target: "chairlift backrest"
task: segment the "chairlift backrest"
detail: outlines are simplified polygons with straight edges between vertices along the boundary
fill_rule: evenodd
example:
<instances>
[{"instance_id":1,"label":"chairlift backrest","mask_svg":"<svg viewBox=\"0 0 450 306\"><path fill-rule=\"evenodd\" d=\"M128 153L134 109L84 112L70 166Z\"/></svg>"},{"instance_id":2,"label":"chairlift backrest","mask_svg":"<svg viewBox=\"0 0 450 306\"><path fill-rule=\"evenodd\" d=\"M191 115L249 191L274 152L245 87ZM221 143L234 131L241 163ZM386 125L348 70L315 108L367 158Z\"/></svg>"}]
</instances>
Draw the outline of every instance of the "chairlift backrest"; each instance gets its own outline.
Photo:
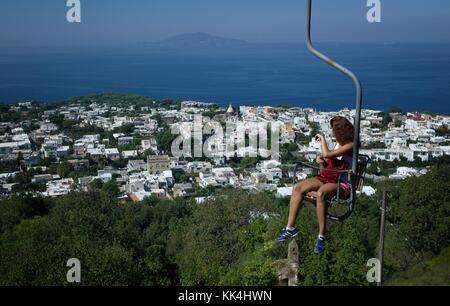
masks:
<instances>
[{"instance_id":1,"label":"chairlift backrest","mask_svg":"<svg viewBox=\"0 0 450 306\"><path fill-rule=\"evenodd\" d=\"M363 188L364 184L365 175L368 163L371 159L366 155L361 155L361 153L358 157L358 167L356 175L356 186L355 190L361 192Z\"/></svg>"}]
</instances>

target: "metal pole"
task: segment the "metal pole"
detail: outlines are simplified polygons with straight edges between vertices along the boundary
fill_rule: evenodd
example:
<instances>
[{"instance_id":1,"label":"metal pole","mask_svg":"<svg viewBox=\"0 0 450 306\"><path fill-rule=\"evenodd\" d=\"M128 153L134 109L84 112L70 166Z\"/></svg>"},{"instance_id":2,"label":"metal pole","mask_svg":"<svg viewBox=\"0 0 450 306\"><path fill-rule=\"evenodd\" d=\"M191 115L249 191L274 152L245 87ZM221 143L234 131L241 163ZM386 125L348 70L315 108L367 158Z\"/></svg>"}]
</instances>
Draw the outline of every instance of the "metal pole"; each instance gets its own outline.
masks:
<instances>
[{"instance_id":1,"label":"metal pole","mask_svg":"<svg viewBox=\"0 0 450 306\"><path fill-rule=\"evenodd\" d=\"M360 124L362 101L362 88L361 83L355 74L346 68L331 59L318 51L312 46L311 37L311 14L312 0L307 0L306 3L307 4L306 11L306 44L309 51L314 55L326 63L340 71L351 78L355 84L356 92L356 102L354 123L354 127L355 131L354 136L353 162L352 167L353 177L354 179L357 172L360 138Z\"/></svg>"},{"instance_id":2,"label":"metal pole","mask_svg":"<svg viewBox=\"0 0 450 306\"><path fill-rule=\"evenodd\" d=\"M386 210L387 194L386 189L383 190L383 195L381 211L380 231L379 250L380 271L379 276L379 281L377 284L378 286L382 286L383 276L383 268L384 250L384 246L385 226L385 218Z\"/></svg>"}]
</instances>

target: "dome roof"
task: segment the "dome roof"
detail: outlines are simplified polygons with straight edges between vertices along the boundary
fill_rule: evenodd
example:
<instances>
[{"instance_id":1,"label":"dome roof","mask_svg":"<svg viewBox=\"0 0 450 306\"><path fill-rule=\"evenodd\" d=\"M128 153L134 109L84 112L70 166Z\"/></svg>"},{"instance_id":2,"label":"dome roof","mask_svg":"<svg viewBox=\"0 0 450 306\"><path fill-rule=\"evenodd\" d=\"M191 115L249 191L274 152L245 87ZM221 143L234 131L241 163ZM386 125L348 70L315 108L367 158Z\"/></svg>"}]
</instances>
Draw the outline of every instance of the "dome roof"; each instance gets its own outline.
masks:
<instances>
[{"instance_id":1,"label":"dome roof","mask_svg":"<svg viewBox=\"0 0 450 306\"><path fill-rule=\"evenodd\" d=\"M229 104L229 106L227 110L227 113L232 114L234 113L234 110L231 104Z\"/></svg>"}]
</instances>

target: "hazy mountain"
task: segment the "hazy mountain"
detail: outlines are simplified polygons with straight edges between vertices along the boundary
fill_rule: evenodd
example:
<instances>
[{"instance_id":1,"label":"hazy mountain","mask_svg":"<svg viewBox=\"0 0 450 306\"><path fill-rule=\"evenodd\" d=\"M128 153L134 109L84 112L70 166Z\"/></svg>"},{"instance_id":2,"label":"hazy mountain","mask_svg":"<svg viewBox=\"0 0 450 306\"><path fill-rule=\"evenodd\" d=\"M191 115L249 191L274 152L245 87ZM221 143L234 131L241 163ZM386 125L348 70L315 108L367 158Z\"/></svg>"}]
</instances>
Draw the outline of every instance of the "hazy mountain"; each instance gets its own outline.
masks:
<instances>
[{"instance_id":1,"label":"hazy mountain","mask_svg":"<svg viewBox=\"0 0 450 306\"><path fill-rule=\"evenodd\" d=\"M190 33L182 34L170 37L166 39L156 43L155 45L159 46L168 47L178 47L176 48L185 47L220 47L241 46L247 44L247 42L243 40L225 38L217 36L210 35L206 33Z\"/></svg>"}]
</instances>

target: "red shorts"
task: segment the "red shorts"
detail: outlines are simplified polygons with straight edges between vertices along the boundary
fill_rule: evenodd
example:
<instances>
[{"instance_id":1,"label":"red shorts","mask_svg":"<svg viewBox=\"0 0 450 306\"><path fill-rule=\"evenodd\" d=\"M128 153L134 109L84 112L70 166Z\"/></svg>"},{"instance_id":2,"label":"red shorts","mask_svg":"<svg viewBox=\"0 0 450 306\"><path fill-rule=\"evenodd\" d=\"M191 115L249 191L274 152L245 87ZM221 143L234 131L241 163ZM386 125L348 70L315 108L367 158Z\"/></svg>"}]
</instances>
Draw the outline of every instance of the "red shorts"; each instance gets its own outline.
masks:
<instances>
[{"instance_id":1,"label":"red shorts","mask_svg":"<svg viewBox=\"0 0 450 306\"><path fill-rule=\"evenodd\" d=\"M337 182L336 178L326 177L325 176L317 175L315 178L321 182L325 184L330 183L332 183L336 184Z\"/></svg>"},{"instance_id":2,"label":"red shorts","mask_svg":"<svg viewBox=\"0 0 450 306\"><path fill-rule=\"evenodd\" d=\"M347 198L350 196L351 188L348 182L341 182L340 185L340 189L342 193L341 195L343 198ZM317 175L315 178L324 184L333 183L333 184L337 184L337 180L334 178Z\"/></svg>"}]
</instances>

